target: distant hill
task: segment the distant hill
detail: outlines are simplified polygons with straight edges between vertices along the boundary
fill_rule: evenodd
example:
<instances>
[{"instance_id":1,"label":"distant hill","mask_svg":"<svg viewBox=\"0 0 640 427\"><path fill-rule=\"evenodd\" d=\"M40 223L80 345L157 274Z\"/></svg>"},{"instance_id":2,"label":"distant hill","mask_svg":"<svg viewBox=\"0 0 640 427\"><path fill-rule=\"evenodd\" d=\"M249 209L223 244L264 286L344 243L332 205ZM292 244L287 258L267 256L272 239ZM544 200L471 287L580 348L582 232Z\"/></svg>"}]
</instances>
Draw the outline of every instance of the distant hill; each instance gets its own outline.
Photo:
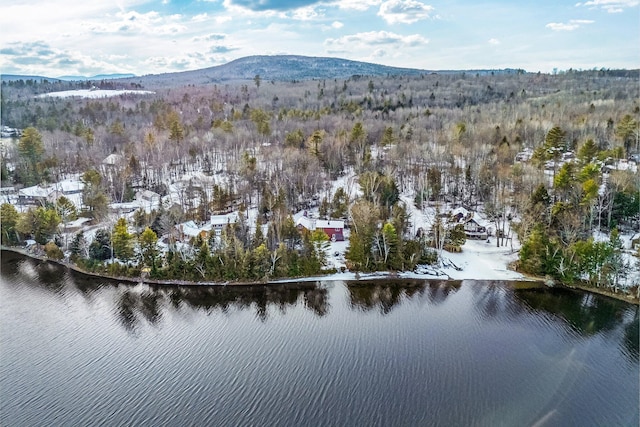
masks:
<instances>
[{"instance_id":1,"label":"distant hill","mask_svg":"<svg viewBox=\"0 0 640 427\"><path fill-rule=\"evenodd\" d=\"M43 76L25 75L2 74L0 77L0 80L8 82L21 80L25 81L32 80L40 82L43 80L47 80L51 82L55 81L59 81L59 79L48 77Z\"/></svg>"},{"instance_id":2,"label":"distant hill","mask_svg":"<svg viewBox=\"0 0 640 427\"><path fill-rule=\"evenodd\" d=\"M135 74L128 73L130 74L102 74L89 77L83 76L61 76L57 78L60 80L69 81L102 80L110 80L135 77Z\"/></svg>"},{"instance_id":3,"label":"distant hill","mask_svg":"<svg viewBox=\"0 0 640 427\"><path fill-rule=\"evenodd\" d=\"M238 59L222 65L203 69L181 72L142 76L131 79L124 79L147 85L202 84L236 80L251 80L258 74L263 81L286 81L319 79L348 78L355 75L368 76L407 75L418 75L430 72L425 70L386 66L377 64L326 57L312 57L288 55L276 55L274 56L251 56Z\"/></svg>"},{"instance_id":4,"label":"distant hill","mask_svg":"<svg viewBox=\"0 0 640 427\"><path fill-rule=\"evenodd\" d=\"M252 80L258 74L263 81L287 81L321 79L345 79L355 76L418 75L435 72L440 73L458 73L464 71L446 70L433 71L427 70L387 66L378 64L327 57L313 57L290 55L261 55L241 58L222 65L202 69L179 72L138 76L131 74L106 74L89 77L79 76L63 76L56 79L36 76L2 76L2 80L33 79L47 79L51 81L62 80L66 81L105 80L117 80L121 84L133 83L140 84L146 87L167 87L194 84L208 84L229 81L243 81ZM515 73L523 70L466 70L466 72L482 74L493 73Z\"/></svg>"},{"instance_id":5,"label":"distant hill","mask_svg":"<svg viewBox=\"0 0 640 427\"><path fill-rule=\"evenodd\" d=\"M277 56L252 56L238 59L220 66L200 70L210 75L210 77L223 80L240 79L252 79L257 75L266 80L304 80L324 78L346 78L356 75L369 76L392 75L417 75L425 73L425 70L385 66L377 64L325 57L311 57L287 55Z\"/></svg>"}]
</instances>

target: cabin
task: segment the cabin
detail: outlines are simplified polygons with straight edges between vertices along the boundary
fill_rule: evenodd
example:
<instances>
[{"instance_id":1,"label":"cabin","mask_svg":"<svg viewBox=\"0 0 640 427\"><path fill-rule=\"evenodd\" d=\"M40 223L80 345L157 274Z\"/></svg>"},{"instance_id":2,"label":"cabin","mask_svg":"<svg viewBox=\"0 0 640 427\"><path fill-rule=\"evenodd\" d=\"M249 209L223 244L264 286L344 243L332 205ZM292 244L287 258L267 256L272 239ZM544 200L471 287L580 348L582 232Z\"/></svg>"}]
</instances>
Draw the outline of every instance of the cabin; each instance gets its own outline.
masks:
<instances>
[{"instance_id":1,"label":"cabin","mask_svg":"<svg viewBox=\"0 0 640 427\"><path fill-rule=\"evenodd\" d=\"M294 216L296 227L300 230L306 230L312 232L318 229L324 232L331 241L344 241L344 220L315 219L309 218L306 211L302 211Z\"/></svg>"}]
</instances>

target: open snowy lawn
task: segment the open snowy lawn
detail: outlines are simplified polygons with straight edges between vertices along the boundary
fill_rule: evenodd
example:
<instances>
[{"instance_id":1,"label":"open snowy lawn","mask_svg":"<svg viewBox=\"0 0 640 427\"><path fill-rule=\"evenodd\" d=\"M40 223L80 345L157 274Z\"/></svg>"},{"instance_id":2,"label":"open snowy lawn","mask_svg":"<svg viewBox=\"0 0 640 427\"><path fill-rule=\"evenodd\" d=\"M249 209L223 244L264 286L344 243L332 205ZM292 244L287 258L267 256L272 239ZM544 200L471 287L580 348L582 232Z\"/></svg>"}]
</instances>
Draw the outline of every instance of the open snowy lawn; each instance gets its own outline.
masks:
<instances>
[{"instance_id":1,"label":"open snowy lawn","mask_svg":"<svg viewBox=\"0 0 640 427\"><path fill-rule=\"evenodd\" d=\"M73 90L54 92L38 95L42 98L47 97L70 98L68 97L93 98L103 98L117 96L125 94L132 94L139 95L152 94L156 92L140 90L101 90L82 89L78 90Z\"/></svg>"}]
</instances>

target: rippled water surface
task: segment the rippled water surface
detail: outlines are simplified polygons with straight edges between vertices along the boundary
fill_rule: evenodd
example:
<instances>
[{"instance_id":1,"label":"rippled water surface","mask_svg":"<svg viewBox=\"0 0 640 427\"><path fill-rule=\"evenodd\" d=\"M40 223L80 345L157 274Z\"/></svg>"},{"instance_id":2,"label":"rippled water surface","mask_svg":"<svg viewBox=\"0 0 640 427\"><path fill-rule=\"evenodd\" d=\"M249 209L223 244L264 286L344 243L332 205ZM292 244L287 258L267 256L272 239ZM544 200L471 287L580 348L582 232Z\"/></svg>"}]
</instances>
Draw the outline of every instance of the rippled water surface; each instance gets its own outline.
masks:
<instances>
[{"instance_id":1,"label":"rippled water surface","mask_svg":"<svg viewBox=\"0 0 640 427\"><path fill-rule=\"evenodd\" d=\"M478 426L637 426L639 388L638 307L608 299L556 289L520 289L516 282L328 282L270 286L213 288L132 286L91 279L3 251L0 287L0 426L63 425L282 425L390 426L401 425Z\"/></svg>"}]
</instances>

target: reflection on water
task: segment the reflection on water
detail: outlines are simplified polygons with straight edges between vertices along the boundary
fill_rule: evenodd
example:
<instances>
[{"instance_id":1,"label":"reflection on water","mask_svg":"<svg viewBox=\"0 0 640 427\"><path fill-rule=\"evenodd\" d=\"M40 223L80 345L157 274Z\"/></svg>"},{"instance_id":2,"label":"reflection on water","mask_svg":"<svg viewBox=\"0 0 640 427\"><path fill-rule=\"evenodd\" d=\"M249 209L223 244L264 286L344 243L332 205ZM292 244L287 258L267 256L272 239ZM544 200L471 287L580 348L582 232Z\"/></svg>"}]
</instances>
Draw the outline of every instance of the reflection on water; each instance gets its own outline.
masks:
<instances>
[{"instance_id":1,"label":"reflection on water","mask_svg":"<svg viewBox=\"0 0 640 427\"><path fill-rule=\"evenodd\" d=\"M303 283L262 286L219 286L219 287L148 285L126 286L116 301L119 320L127 330L134 331L138 322L143 319L153 325L158 323L166 310L178 310L184 307L207 313L219 312L226 313L231 309L254 311L257 318L263 322L268 320L270 311L274 310L285 315L287 310L295 308L303 301L303 306L318 316L325 316L328 312L327 290L316 285Z\"/></svg>"},{"instance_id":2,"label":"reflection on water","mask_svg":"<svg viewBox=\"0 0 640 427\"><path fill-rule=\"evenodd\" d=\"M404 302L425 297L432 305L437 305L445 301L449 295L456 292L461 286L461 281L437 281L407 280L395 281L377 280L372 282L362 281L345 283L349 292L350 306L354 309L364 311L377 310L384 315L389 313L398 305Z\"/></svg>"},{"instance_id":3,"label":"reflection on water","mask_svg":"<svg viewBox=\"0 0 640 427\"><path fill-rule=\"evenodd\" d=\"M639 353L639 313L638 306L634 306L612 299L569 289L542 289L520 290L515 293L517 298L533 310L544 312L562 320L573 330L577 332L582 336L590 336L613 330L623 325L624 335L621 343L629 354L637 360Z\"/></svg>"},{"instance_id":4,"label":"reflection on water","mask_svg":"<svg viewBox=\"0 0 640 427\"><path fill-rule=\"evenodd\" d=\"M639 364L638 307L622 302L578 292L519 283L400 280L276 284L260 286L158 286L124 284L74 273L64 268L3 252L0 276L0 425L460 425L494 426L499 425L638 425Z\"/></svg>"}]
</instances>

